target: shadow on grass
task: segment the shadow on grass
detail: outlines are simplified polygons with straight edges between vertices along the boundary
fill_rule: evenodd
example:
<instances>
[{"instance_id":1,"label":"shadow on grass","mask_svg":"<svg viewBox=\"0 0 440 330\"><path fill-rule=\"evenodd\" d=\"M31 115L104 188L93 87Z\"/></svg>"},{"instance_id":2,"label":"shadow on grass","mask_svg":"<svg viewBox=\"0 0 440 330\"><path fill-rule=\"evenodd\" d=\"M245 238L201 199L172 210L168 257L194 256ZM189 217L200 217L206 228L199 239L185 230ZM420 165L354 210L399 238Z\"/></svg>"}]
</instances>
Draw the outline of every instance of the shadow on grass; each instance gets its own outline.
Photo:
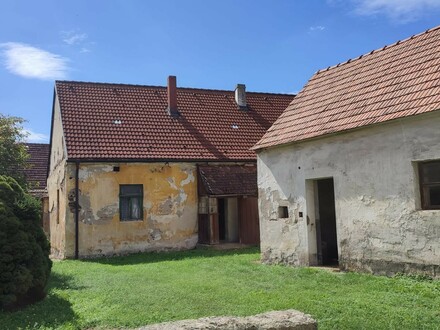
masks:
<instances>
[{"instance_id":1,"label":"shadow on grass","mask_svg":"<svg viewBox=\"0 0 440 330\"><path fill-rule=\"evenodd\" d=\"M54 292L56 289L60 289L68 287L72 289L76 289L72 284L71 277L52 273L49 282L48 293L45 299L37 303L28 306L21 310L13 312L4 312L0 311L0 329L40 328L44 327L56 329L69 324L72 328L78 328L78 319L73 310L70 302Z\"/></svg>"},{"instance_id":2,"label":"shadow on grass","mask_svg":"<svg viewBox=\"0 0 440 330\"><path fill-rule=\"evenodd\" d=\"M218 257L234 255L242 255L259 253L259 248L255 247L250 247L250 248L226 250L216 250L209 248L200 248L192 250L183 251L161 252L146 252L133 254L122 256L115 256L92 259L82 259L81 262L92 263L96 263L116 266L131 265L146 263L153 263L171 261L187 260L188 259L205 258Z\"/></svg>"}]
</instances>

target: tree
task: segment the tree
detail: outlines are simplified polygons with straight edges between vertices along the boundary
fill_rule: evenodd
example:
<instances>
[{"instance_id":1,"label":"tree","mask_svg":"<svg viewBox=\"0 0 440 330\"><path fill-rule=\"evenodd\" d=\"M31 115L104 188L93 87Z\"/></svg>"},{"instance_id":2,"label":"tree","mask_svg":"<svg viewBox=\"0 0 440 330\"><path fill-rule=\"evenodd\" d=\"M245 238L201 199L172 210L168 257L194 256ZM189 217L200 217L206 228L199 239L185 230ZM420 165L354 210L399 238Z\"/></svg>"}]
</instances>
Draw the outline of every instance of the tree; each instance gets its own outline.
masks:
<instances>
[{"instance_id":1,"label":"tree","mask_svg":"<svg viewBox=\"0 0 440 330\"><path fill-rule=\"evenodd\" d=\"M41 213L41 207L39 201L25 192L13 178L0 175L0 296L0 309L12 310L44 298L46 285L50 274L52 263L49 258L50 246L40 225Z\"/></svg>"},{"instance_id":2,"label":"tree","mask_svg":"<svg viewBox=\"0 0 440 330\"><path fill-rule=\"evenodd\" d=\"M23 129L24 120L18 117L6 116L0 113L0 175L6 175L14 178L20 185L25 186L25 177L23 169L27 167L27 160L29 156L26 147L23 143L26 136L27 135Z\"/></svg>"}]
</instances>

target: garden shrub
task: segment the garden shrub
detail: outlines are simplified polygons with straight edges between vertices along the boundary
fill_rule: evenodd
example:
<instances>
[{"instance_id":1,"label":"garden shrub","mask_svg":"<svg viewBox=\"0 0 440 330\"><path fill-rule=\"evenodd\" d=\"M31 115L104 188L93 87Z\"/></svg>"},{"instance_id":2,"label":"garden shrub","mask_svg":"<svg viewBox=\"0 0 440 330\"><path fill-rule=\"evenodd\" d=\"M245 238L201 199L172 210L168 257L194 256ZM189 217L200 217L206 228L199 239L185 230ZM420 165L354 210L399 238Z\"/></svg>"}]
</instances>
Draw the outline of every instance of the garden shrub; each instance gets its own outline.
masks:
<instances>
[{"instance_id":1,"label":"garden shrub","mask_svg":"<svg viewBox=\"0 0 440 330\"><path fill-rule=\"evenodd\" d=\"M15 180L9 177L0 175L0 302L0 309L13 310L44 298L46 285L50 274L52 263L49 258L50 246L40 224L41 220L41 205L39 201L25 192Z\"/></svg>"}]
</instances>

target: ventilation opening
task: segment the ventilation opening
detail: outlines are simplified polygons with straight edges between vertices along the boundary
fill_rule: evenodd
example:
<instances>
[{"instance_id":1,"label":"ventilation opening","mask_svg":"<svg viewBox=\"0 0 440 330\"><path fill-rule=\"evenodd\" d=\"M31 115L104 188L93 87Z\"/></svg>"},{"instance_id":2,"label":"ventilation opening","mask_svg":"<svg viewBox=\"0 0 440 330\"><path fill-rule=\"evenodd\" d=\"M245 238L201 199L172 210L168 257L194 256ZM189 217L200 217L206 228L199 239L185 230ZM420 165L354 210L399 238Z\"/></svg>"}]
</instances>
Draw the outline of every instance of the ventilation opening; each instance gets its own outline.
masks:
<instances>
[{"instance_id":1,"label":"ventilation opening","mask_svg":"<svg viewBox=\"0 0 440 330\"><path fill-rule=\"evenodd\" d=\"M278 218L288 218L289 216L288 211L288 207L286 206L279 206L278 209Z\"/></svg>"}]
</instances>

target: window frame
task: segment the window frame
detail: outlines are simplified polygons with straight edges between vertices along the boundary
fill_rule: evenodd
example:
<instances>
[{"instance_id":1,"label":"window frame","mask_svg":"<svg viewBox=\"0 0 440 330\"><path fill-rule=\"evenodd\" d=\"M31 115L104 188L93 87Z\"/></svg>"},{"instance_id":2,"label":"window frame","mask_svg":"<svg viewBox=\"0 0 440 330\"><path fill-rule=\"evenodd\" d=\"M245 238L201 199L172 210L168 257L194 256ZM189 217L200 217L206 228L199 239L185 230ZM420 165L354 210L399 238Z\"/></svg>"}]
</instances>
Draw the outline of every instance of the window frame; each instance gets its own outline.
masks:
<instances>
[{"instance_id":1,"label":"window frame","mask_svg":"<svg viewBox=\"0 0 440 330\"><path fill-rule=\"evenodd\" d=\"M430 199L425 196L429 194L429 188L432 187L436 187L434 186L440 187L440 182L424 182L423 167L426 165L430 164L437 163L440 171L440 160L431 160L433 161L428 161L418 162L419 187L421 202L421 209L424 210L440 210L440 205L432 205L430 202L428 205L428 200Z\"/></svg>"},{"instance_id":2,"label":"window frame","mask_svg":"<svg viewBox=\"0 0 440 330\"><path fill-rule=\"evenodd\" d=\"M209 197L205 196L201 196L200 198L199 196L198 209L198 214L208 214L209 212Z\"/></svg>"},{"instance_id":3,"label":"window frame","mask_svg":"<svg viewBox=\"0 0 440 330\"><path fill-rule=\"evenodd\" d=\"M143 184L120 184L119 187L119 218L121 222L139 221L143 221L143 199L144 191ZM122 205L123 201L129 204L130 197L131 198L138 198L139 200L140 215L139 218L133 218L129 217L127 218L123 218L122 211ZM136 187L140 187L140 193L122 193L123 187L129 187L129 186L133 187L138 186ZM130 210L129 213L131 213Z\"/></svg>"}]
</instances>

